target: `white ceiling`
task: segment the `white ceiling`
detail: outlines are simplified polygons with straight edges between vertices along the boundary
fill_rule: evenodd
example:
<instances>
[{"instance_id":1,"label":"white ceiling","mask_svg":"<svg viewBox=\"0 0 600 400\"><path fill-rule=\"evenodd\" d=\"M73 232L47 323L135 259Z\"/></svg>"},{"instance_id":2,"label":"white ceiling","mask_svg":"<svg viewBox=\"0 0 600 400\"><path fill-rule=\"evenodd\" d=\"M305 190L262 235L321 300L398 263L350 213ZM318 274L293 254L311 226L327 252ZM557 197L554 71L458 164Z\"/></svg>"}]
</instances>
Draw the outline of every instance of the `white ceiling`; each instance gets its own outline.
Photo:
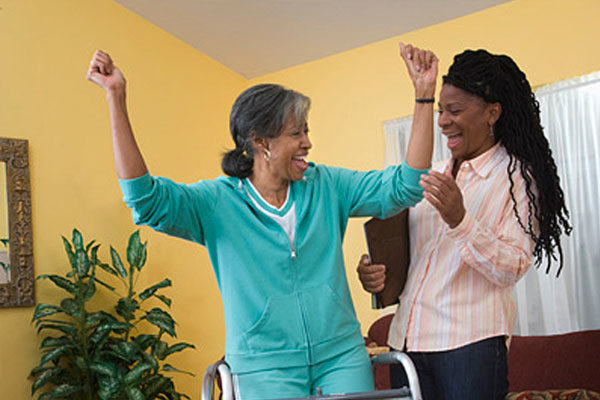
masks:
<instances>
[{"instance_id":1,"label":"white ceiling","mask_svg":"<svg viewBox=\"0 0 600 400\"><path fill-rule=\"evenodd\" d=\"M246 78L250 78L317 59L462 16L503 3L509 0L114 0L117 2Z\"/></svg>"}]
</instances>

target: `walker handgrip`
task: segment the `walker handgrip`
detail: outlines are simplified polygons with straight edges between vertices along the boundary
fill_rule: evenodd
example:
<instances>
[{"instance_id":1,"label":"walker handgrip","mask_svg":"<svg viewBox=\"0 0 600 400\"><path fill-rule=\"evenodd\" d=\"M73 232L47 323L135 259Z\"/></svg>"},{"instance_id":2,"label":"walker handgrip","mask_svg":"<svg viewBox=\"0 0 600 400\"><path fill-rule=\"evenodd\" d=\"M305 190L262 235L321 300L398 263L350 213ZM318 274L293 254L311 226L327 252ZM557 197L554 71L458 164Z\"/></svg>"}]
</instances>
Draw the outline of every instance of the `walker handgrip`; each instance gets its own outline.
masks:
<instances>
[{"instance_id":1,"label":"walker handgrip","mask_svg":"<svg viewBox=\"0 0 600 400\"><path fill-rule=\"evenodd\" d=\"M232 376L229 367L223 362L216 366L221 379L221 394L222 392L221 400L234 400L233 389Z\"/></svg>"},{"instance_id":2,"label":"walker handgrip","mask_svg":"<svg viewBox=\"0 0 600 400\"><path fill-rule=\"evenodd\" d=\"M216 363L208 366L203 377L202 386L201 400L212 400L214 380L216 376L217 367Z\"/></svg>"},{"instance_id":3,"label":"walker handgrip","mask_svg":"<svg viewBox=\"0 0 600 400\"><path fill-rule=\"evenodd\" d=\"M222 360L208 366L203 377L202 391L201 396L202 400L213 400L213 394L214 382L218 375L220 375L222 383L222 400L233 400L232 383L232 379L230 371L226 363Z\"/></svg>"}]
</instances>

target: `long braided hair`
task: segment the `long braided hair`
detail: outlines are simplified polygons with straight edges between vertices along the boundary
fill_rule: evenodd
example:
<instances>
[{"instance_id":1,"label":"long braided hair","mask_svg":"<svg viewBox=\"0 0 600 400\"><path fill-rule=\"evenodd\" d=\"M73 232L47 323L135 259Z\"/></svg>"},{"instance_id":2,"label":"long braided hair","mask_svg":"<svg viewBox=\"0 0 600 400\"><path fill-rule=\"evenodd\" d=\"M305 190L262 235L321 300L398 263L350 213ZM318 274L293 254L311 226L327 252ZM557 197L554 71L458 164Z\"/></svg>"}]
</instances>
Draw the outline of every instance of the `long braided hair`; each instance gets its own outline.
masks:
<instances>
[{"instance_id":1,"label":"long braided hair","mask_svg":"<svg viewBox=\"0 0 600 400\"><path fill-rule=\"evenodd\" d=\"M534 242L533 254L536 266L540 265L545 254L548 261L546 270L548 274L553 259L559 261L558 276L563 266L563 254L560 241L560 237L563 232L569 234L572 229L569 222L569 213L565 205L564 195L560 185L557 169L552 153L540 122L539 104L525 75L511 58L505 55L494 55L484 50L467 50L455 56L447 74L443 78L443 83L452 85L477 96L489 103L501 103L502 113L493 128L494 136L506 150L510 158L507 170L510 182L510 192L513 203L513 209L521 226ZM513 190L514 186L513 175L518 169L525 182L528 199L529 215L525 224L518 213ZM538 233L534 227L534 218L538 225Z\"/></svg>"}]
</instances>

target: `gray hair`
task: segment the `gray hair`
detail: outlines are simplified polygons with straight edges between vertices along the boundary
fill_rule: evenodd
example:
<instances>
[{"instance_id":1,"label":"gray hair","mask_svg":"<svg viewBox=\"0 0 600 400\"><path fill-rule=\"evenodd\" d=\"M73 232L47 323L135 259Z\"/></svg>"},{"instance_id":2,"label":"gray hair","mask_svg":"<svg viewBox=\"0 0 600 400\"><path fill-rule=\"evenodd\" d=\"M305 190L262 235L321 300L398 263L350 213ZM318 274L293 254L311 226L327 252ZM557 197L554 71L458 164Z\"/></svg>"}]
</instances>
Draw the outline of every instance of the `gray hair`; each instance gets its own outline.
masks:
<instances>
[{"instance_id":1,"label":"gray hair","mask_svg":"<svg viewBox=\"0 0 600 400\"><path fill-rule=\"evenodd\" d=\"M251 143L254 138L275 138L280 135L291 111L299 125L306 120L311 100L303 94L276 84L261 84L250 87L240 94L232 106L230 117L230 131L236 148L224 154L221 165L224 172L228 175L243 178L250 176L252 172L254 152Z\"/></svg>"}]
</instances>

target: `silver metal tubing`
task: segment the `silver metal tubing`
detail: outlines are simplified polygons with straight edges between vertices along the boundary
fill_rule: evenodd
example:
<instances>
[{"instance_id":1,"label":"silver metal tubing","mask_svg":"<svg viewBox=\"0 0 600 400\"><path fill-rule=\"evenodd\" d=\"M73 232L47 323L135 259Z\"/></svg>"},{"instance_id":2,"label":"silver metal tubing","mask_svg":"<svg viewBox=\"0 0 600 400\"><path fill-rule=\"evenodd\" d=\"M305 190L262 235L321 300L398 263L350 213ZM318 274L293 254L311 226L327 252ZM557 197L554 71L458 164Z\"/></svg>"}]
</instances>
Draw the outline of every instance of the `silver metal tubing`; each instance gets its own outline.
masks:
<instances>
[{"instance_id":1,"label":"silver metal tubing","mask_svg":"<svg viewBox=\"0 0 600 400\"><path fill-rule=\"evenodd\" d=\"M232 375L228 366L225 362L220 363L217 368L219 374L221 378L221 382L222 400L234 400L233 389Z\"/></svg>"},{"instance_id":2,"label":"silver metal tubing","mask_svg":"<svg viewBox=\"0 0 600 400\"><path fill-rule=\"evenodd\" d=\"M203 400L212 400L214 391L214 383L218 375L221 377L223 400L233 400L233 388L231 374L228 366L222 359L213 364L209 365L205 371L203 378L201 398Z\"/></svg>"},{"instance_id":3,"label":"silver metal tubing","mask_svg":"<svg viewBox=\"0 0 600 400\"><path fill-rule=\"evenodd\" d=\"M368 400L375 399L416 400L423 400L416 370L412 361L406 354L398 351L393 351L376 356L372 360L372 364L402 364L408 378L409 388L404 387L400 389L372 391L368 392L338 394L326 395L318 394L305 397L286 400ZM232 377L228 365L222 360L210 365L206 370L203 378L202 391L202 400L213 400L214 381L220 376L222 389L222 400L233 400L233 390Z\"/></svg>"},{"instance_id":4,"label":"silver metal tubing","mask_svg":"<svg viewBox=\"0 0 600 400\"><path fill-rule=\"evenodd\" d=\"M401 363L406 373L412 398L416 400L422 400L422 396L417 373L412 360L405 353L398 351L391 351L393 352L384 353L377 356L372 359L373 364L394 364Z\"/></svg>"},{"instance_id":5,"label":"silver metal tubing","mask_svg":"<svg viewBox=\"0 0 600 400\"><path fill-rule=\"evenodd\" d=\"M400 389L384 390L365 392L322 395L314 395L298 398L284 399L287 400L369 400L378 399L376 400L384 399L407 400L413 399L408 388L405 387Z\"/></svg>"}]
</instances>

